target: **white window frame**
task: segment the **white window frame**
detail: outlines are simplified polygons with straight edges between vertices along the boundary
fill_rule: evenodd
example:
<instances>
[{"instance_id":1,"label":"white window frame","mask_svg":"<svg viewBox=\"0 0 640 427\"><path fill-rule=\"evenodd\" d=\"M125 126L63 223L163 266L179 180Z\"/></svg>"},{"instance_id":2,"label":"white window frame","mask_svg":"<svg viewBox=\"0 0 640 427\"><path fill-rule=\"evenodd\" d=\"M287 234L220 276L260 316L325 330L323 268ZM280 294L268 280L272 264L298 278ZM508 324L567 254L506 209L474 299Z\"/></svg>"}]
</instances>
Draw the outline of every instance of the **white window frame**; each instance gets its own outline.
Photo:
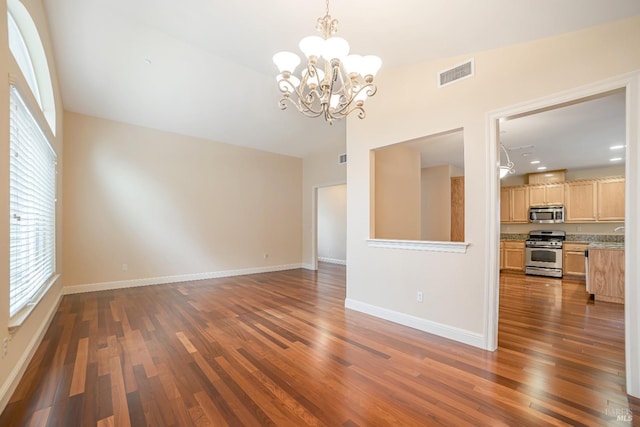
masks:
<instances>
[{"instance_id":1,"label":"white window frame","mask_svg":"<svg viewBox=\"0 0 640 427\"><path fill-rule=\"evenodd\" d=\"M9 223L9 329L11 333L21 326L44 296L60 277L56 270L56 211L57 183L55 140L56 110L52 82L45 51L36 26L27 9L19 0L7 0L7 21L9 28L9 101L9 162Z\"/></svg>"}]
</instances>

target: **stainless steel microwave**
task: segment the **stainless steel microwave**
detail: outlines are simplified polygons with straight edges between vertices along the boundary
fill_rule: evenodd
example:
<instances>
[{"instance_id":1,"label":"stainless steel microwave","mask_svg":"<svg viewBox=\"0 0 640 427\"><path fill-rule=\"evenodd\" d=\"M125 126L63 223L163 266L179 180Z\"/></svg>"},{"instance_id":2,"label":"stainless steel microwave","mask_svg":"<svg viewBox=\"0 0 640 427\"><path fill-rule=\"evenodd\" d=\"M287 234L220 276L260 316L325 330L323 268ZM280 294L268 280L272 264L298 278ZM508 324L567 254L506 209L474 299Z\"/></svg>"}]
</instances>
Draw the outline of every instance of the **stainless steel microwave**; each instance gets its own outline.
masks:
<instances>
[{"instance_id":1,"label":"stainless steel microwave","mask_svg":"<svg viewBox=\"0 0 640 427\"><path fill-rule=\"evenodd\" d=\"M534 223L565 223L565 210L564 206L533 206L529 208L529 222Z\"/></svg>"}]
</instances>

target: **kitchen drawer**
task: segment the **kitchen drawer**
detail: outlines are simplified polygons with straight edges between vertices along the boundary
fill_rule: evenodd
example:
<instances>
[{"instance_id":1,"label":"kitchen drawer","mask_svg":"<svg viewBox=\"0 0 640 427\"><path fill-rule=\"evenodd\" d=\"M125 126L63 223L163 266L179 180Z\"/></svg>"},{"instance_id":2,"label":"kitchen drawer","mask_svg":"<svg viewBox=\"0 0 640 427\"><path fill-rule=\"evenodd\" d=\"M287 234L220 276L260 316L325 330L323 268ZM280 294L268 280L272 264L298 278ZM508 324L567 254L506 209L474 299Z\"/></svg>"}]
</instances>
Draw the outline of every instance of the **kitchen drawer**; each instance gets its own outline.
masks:
<instances>
[{"instance_id":1,"label":"kitchen drawer","mask_svg":"<svg viewBox=\"0 0 640 427\"><path fill-rule=\"evenodd\" d=\"M590 243L569 243L565 242L563 245L564 250L568 252L575 252L587 250L586 249L589 244Z\"/></svg>"},{"instance_id":2,"label":"kitchen drawer","mask_svg":"<svg viewBox=\"0 0 640 427\"><path fill-rule=\"evenodd\" d=\"M524 249L525 245L525 241L503 241L505 250L506 249Z\"/></svg>"}]
</instances>

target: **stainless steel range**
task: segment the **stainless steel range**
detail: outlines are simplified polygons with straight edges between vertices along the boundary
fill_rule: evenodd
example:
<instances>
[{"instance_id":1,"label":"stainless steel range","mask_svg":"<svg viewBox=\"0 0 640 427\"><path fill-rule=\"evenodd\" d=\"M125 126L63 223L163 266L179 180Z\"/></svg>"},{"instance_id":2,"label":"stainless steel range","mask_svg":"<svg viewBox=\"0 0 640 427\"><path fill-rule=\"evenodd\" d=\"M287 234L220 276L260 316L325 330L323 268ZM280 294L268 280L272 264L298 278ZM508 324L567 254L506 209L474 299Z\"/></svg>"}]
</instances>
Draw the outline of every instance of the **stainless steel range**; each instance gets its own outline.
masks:
<instances>
[{"instance_id":1,"label":"stainless steel range","mask_svg":"<svg viewBox=\"0 0 640 427\"><path fill-rule=\"evenodd\" d=\"M563 267L562 263L563 257L562 251L563 243L566 238L566 232L557 230L536 230L529 233L528 239L525 243L526 258L525 265L525 273L531 275L548 276L561 278L563 274L562 271Z\"/></svg>"}]
</instances>

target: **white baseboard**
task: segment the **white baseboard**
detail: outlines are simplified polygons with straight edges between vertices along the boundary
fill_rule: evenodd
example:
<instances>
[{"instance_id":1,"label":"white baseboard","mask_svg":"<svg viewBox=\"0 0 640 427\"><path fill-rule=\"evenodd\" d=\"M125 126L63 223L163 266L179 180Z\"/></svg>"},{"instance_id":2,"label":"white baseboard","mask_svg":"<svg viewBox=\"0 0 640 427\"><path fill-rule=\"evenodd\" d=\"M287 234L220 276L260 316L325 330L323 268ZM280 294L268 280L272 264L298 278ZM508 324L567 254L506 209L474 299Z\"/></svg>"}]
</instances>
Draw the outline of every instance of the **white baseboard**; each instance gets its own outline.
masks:
<instances>
[{"instance_id":1,"label":"white baseboard","mask_svg":"<svg viewBox=\"0 0 640 427\"><path fill-rule=\"evenodd\" d=\"M8 376L2 384L0 388L0 413L3 412L24 374L28 366L43 338L53 318L62 299L63 294L62 289L58 293L55 303L51 307L48 313L47 313L38 329L29 342L23 353Z\"/></svg>"},{"instance_id":2,"label":"white baseboard","mask_svg":"<svg viewBox=\"0 0 640 427\"><path fill-rule=\"evenodd\" d=\"M442 324L407 314L391 310L355 300L347 298L345 301L345 307L357 311L426 332L466 344L484 349L484 342L483 335L466 330Z\"/></svg>"},{"instance_id":3,"label":"white baseboard","mask_svg":"<svg viewBox=\"0 0 640 427\"><path fill-rule=\"evenodd\" d=\"M323 262L334 264L342 265L346 266L346 260L335 259L331 258L322 257L318 257L318 261Z\"/></svg>"},{"instance_id":4,"label":"white baseboard","mask_svg":"<svg viewBox=\"0 0 640 427\"><path fill-rule=\"evenodd\" d=\"M106 282L69 286L63 288L64 295L67 295L90 292L119 289L175 283L236 276L261 273L289 270L303 268L303 264L293 264L232 270L181 275L158 277L120 281Z\"/></svg>"},{"instance_id":5,"label":"white baseboard","mask_svg":"<svg viewBox=\"0 0 640 427\"><path fill-rule=\"evenodd\" d=\"M301 267L307 270L310 270L315 271L318 269L314 268L313 264L309 263L304 263Z\"/></svg>"}]
</instances>

